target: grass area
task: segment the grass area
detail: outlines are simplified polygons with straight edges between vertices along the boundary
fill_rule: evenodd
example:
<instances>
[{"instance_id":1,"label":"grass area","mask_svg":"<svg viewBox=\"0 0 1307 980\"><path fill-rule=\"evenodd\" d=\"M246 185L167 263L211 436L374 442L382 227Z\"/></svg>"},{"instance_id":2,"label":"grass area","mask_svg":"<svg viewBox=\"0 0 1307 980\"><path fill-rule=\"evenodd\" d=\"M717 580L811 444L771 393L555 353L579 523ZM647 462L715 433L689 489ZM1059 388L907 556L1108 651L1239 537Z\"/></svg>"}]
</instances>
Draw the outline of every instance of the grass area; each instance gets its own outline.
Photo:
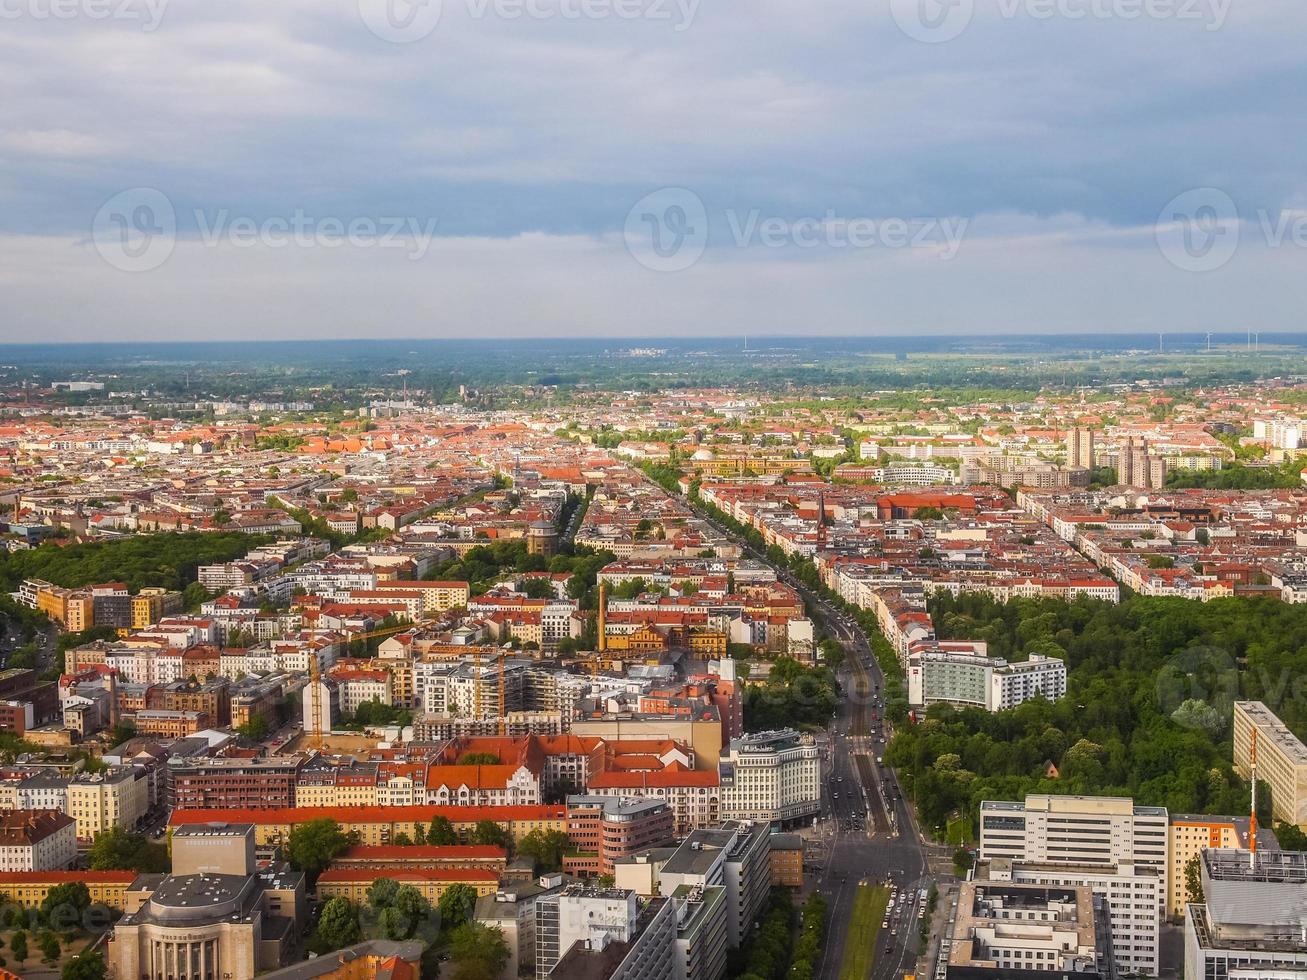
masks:
<instances>
[{"instance_id":1,"label":"grass area","mask_svg":"<svg viewBox=\"0 0 1307 980\"><path fill-rule=\"evenodd\" d=\"M972 826L970 819L960 818L952 818L947 821L946 839L948 844L955 846L963 846L972 844Z\"/></svg>"},{"instance_id":2,"label":"grass area","mask_svg":"<svg viewBox=\"0 0 1307 980\"><path fill-rule=\"evenodd\" d=\"M870 975L875 959L879 929L889 902L889 891L887 887L861 885L855 895L853 909L845 939L844 953L840 969L840 980L866 980Z\"/></svg>"}]
</instances>

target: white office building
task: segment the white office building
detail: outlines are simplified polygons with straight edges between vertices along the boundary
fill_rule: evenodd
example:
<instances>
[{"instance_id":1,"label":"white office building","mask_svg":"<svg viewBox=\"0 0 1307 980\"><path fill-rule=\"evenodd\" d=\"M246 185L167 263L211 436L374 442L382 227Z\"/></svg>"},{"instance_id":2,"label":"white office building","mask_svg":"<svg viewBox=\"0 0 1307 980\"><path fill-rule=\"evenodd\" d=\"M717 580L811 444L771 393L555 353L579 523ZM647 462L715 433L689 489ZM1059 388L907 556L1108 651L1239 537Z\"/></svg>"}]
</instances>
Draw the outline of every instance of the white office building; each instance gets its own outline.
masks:
<instances>
[{"instance_id":1,"label":"white office building","mask_svg":"<svg viewBox=\"0 0 1307 980\"><path fill-rule=\"evenodd\" d=\"M814 740L791 729L747 735L734 739L719 761L720 811L722 819L782 823L812 816L820 811L821 791L821 767L818 749Z\"/></svg>"},{"instance_id":2,"label":"white office building","mask_svg":"<svg viewBox=\"0 0 1307 980\"><path fill-rule=\"evenodd\" d=\"M1109 901L1118 963L1124 968L1157 975L1158 927L1165 914L1168 889L1169 816L1165 808L1136 806L1126 798L1031 795L1021 802L984 801L981 806L980 859L1008 862L1023 875L1036 874L1035 878L1014 876L1012 881L1031 880L1041 884L1090 885Z\"/></svg>"}]
</instances>

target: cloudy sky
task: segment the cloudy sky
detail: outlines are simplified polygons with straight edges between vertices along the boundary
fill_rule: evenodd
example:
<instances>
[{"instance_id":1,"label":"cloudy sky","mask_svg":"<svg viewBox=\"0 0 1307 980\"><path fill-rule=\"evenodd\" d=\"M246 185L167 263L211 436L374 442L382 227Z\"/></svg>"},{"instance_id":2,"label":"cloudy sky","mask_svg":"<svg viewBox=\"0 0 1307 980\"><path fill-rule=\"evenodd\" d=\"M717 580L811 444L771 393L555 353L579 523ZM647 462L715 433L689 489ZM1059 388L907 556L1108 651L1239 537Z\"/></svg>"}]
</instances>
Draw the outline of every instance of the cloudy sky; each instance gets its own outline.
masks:
<instances>
[{"instance_id":1,"label":"cloudy sky","mask_svg":"<svg viewBox=\"0 0 1307 980\"><path fill-rule=\"evenodd\" d=\"M1280 0L0 0L0 341L535 335L866 334L1302 329L1307 276L1306 4Z\"/></svg>"}]
</instances>

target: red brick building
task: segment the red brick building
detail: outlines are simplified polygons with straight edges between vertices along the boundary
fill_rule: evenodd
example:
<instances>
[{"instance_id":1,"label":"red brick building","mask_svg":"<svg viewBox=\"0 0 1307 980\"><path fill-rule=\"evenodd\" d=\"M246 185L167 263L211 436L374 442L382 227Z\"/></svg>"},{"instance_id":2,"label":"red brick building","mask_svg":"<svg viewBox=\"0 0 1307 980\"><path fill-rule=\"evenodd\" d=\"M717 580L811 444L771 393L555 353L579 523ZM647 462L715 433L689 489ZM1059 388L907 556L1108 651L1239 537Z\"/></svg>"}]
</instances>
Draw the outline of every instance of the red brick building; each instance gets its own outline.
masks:
<instances>
[{"instance_id":1,"label":"red brick building","mask_svg":"<svg viewBox=\"0 0 1307 980\"><path fill-rule=\"evenodd\" d=\"M615 861L643 850L673 843L674 817L671 808L662 800L592 796L569 796L566 803L567 819L567 837L580 853L566 856L564 860L564 870L572 874L596 876L612 874Z\"/></svg>"}]
</instances>

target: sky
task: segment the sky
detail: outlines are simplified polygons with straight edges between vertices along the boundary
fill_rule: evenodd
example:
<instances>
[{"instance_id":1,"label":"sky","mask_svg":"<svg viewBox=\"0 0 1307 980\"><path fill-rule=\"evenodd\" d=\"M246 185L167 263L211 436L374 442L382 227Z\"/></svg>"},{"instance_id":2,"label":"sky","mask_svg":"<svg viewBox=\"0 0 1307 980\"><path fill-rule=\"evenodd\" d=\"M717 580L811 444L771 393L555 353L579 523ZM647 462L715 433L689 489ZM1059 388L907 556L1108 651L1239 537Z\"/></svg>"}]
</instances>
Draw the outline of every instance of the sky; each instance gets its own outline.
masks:
<instances>
[{"instance_id":1,"label":"sky","mask_svg":"<svg viewBox=\"0 0 1307 980\"><path fill-rule=\"evenodd\" d=\"M1306 6L1299 0L28 0L0 3L0 342L514 336L883 335L1300 329L1307 296Z\"/></svg>"}]
</instances>

